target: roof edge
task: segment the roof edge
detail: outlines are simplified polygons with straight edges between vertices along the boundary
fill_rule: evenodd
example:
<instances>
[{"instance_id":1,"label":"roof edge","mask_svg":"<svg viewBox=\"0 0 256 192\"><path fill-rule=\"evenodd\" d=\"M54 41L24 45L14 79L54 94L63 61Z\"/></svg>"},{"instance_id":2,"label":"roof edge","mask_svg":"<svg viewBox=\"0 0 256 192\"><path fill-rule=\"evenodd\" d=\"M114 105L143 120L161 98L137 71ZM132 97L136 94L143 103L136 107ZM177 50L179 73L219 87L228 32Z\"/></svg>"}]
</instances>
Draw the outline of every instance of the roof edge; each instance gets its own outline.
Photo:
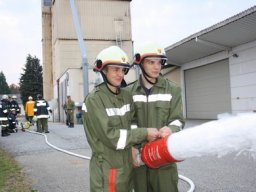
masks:
<instances>
[{"instance_id":1,"label":"roof edge","mask_svg":"<svg viewBox=\"0 0 256 192\"><path fill-rule=\"evenodd\" d=\"M185 43L189 41L214 30L224 26L242 18L255 12L256 12L256 6L254 6L247 9L246 10L239 13L213 25L209 27L191 35L165 48L165 51L167 51L179 46L180 45Z\"/></svg>"}]
</instances>

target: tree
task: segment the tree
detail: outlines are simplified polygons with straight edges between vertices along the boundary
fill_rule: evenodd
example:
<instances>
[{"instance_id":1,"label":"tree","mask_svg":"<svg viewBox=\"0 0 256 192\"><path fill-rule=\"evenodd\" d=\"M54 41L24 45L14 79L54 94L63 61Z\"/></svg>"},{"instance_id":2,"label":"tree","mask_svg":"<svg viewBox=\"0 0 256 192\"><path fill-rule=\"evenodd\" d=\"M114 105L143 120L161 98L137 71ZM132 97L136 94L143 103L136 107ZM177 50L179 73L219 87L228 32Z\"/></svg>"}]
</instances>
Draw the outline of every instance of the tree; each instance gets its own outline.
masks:
<instances>
[{"instance_id":1,"label":"tree","mask_svg":"<svg viewBox=\"0 0 256 192\"><path fill-rule=\"evenodd\" d=\"M19 88L20 87L15 84L12 84L9 86L11 94L19 94L20 93Z\"/></svg>"},{"instance_id":2,"label":"tree","mask_svg":"<svg viewBox=\"0 0 256 192\"><path fill-rule=\"evenodd\" d=\"M42 67L40 64L40 60L34 56L33 58L30 54L29 54L26 59L25 69L24 67L23 69L24 73L21 73L20 84L19 82L20 87L21 99L23 103L24 107L26 102L27 101L29 96L31 96L34 98L36 98L37 94L39 94L43 95L43 78Z\"/></svg>"},{"instance_id":3,"label":"tree","mask_svg":"<svg viewBox=\"0 0 256 192\"><path fill-rule=\"evenodd\" d=\"M6 78L3 72L1 70L0 75L0 94L10 94L10 90L6 80Z\"/></svg>"}]
</instances>

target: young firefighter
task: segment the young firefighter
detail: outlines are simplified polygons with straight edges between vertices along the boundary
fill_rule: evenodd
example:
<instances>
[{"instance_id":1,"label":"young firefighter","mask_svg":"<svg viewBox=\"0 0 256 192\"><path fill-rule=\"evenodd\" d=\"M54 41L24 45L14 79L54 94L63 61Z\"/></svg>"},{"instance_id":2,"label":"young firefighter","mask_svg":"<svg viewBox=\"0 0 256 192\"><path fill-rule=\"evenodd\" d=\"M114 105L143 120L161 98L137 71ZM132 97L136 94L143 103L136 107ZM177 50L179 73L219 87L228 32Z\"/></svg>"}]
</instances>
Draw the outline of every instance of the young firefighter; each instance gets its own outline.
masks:
<instances>
[{"instance_id":1,"label":"young firefighter","mask_svg":"<svg viewBox=\"0 0 256 192\"><path fill-rule=\"evenodd\" d=\"M88 142L92 150L92 156L90 162L90 192L128 192L132 191L132 158L131 147L135 144L143 142L147 140L154 141L159 135L157 129L153 128L145 128L130 130L133 109L132 100L130 93L124 90L120 89L120 86L125 74L127 73L130 67L127 56L118 46L112 46L103 50L98 54L94 70L100 72L103 77L104 82L95 87L95 88L85 99L82 109L84 111L83 116L84 127Z\"/></svg>"},{"instance_id":2,"label":"young firefighter","mask_svg":"<svg viewBox=\"0 0 256 192\"><path fill-rule=\"evenodd\" d=\"M134 63L140 66L142 73L137 81L130 85L127 89L131 91L133 96L133 100L135 107L135 122L134 126L143 127L154 127L158 128L162 138L174 132L180 131L184 127L184 122L182 108L181 90L176 84L164 78L160 73L162 66L166 63L167 59L164 49L153 43L148 43L141 47L135 55L135 59ZM136 158L134 158L134 165L138 166L134 171L135 192L178 192L178 175L177 168L175 163L155 169L151 169L144 165L139 166L139 162L136 162ZM133 148L133 154L139 153L139 149L143 146L143 142L140 147Z\"/></svg>"}]
</instances>

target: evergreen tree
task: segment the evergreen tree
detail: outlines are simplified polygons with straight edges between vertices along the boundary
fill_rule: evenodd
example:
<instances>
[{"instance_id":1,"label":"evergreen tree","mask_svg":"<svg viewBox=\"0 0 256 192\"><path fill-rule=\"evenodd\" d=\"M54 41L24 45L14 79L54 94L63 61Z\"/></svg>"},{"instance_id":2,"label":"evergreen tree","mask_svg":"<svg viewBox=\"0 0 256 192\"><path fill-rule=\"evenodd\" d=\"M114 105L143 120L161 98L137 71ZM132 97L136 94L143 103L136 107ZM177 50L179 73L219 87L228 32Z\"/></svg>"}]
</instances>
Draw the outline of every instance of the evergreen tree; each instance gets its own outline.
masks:
<instances>
[{"instance_id":1,"label":"evergreen tree","mask_svg":"<svg viewBox=\"0 0 256 192\"><path fill-rule=\"evenodd\" d=\"M24 73L21 74L20 83L19 82L20 88L21 97L24 107L26 102L27 101L29 96L31 96L35 99L38 93L39 94L43 95L43 81L42 66L40 65L40 61L38 58L34 57L33 57L29 54L27 57L26 61L25 68L23 68Z\"/></svg>"},{"instance_id":2,"label":"evergreen tree","mask_svg":"<svg viewBox=\"0 0 256 192\"><path fill-rule=\"evenodd\" d=\"M3 72L1 70L0 75L0 94L10 94L10 90L6 80L6 78Z\"/></svg>"}]
</instances>

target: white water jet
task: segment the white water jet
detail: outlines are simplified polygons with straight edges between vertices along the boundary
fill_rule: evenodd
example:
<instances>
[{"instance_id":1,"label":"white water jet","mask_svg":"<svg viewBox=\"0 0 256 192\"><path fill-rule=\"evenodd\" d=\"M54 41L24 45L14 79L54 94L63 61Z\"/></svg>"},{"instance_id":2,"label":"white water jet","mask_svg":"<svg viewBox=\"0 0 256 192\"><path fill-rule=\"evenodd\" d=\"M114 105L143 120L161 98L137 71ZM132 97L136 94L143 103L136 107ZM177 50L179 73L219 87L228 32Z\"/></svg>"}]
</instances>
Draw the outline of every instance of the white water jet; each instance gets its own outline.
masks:
<instances>
[{"instance_id":1,"label":"white water jet","mask_svg":"<svg viewBox=\"0 0 256 192\"><path fill-rule=\"evenodd\" d=\"M238 155L242 153L247 153L256 159L256 114L248 113L243 114L239 114L235 116L225 116L220 119L215 121L211 121L197 126L192 127L171 135L167 141L168 151L175 159L179 160L183 160L194 157L199 157L209 155L216 155L219 157L226 155L230 153L236 152Z\"/></svg>"}]
</instances>

